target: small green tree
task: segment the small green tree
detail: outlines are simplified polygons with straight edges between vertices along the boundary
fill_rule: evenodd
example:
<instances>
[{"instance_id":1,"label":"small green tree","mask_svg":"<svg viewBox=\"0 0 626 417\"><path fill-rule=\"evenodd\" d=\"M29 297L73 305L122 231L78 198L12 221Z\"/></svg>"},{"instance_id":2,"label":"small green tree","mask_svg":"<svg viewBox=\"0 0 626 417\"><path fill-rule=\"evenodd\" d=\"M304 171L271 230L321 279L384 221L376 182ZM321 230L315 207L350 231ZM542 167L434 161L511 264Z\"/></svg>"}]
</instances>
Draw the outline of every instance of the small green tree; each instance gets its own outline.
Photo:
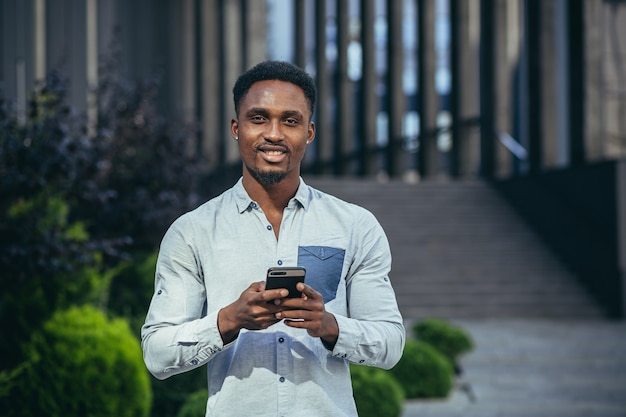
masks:
<instances>
[{"instance_id":1,"label":"small green tree","mask_svg":"<svg viewBox=\"0 0 626 417\"><path fill-rule=\"evenodd\" d=\"M463 354L473 349L473 342L469 335L461 328L452 324L445 320L434 318L430 318L414 324L413 329L414 334L417 339L429 344L446 357L453 365L457 373L460 373L459 357Z\"/></svg>"},{"instance_id":2,"label":"small green tree","mask_svg":"<svg viewBox=\"0 0 626 417\"><path fill-rule=\"evenodd\" d=\"M358 365L350 365L352 380L353 393L358 413L360 417L399 417L402 413L404 398L404 392L400 385L388 371L373 367Z\"/></svg>"},{"instance_id":3,"label":"small green tree","mask_svg":"<svg viewBox=\"0 0 626 417\"><path fill-rule=\"evenodd\" d=\"M453 370L449 361L440 353L434 348L428 344L417 340L407 340L405 346L402 357L396 366L390 370L391 373L401 385L404 390L406 398L440 398L447 397L453 385Z\"/></svg>"},{"instance_id":4,"label":"small green tree","mask_svg":"<svg viewBox=\"0 0 626 417\"><path fill-rule=\"evenodd\" d=\"M203 416L206 411L206 407L208 399L208 393L206 388L197 391L189 395L176 416L177 417L194 417Z\"/></svg>"},{"instance_id":5,"label":"small green tree","mask_svg":"<svg viewBox=\"0 0 626 417\"><path fill-rule=\"evenodd\" d=\"M2 377L4 388L0 393L8 404L2 414L8 417L27 416L72 417L146 417L149 413L152 397L148 374L145 368L139 343L124 320L119 319L110 321L99 311L92 307L74 307L55 313L31 339L25 346L27 361L11 373L4 372Z\"/></svg>"}]
</instances>

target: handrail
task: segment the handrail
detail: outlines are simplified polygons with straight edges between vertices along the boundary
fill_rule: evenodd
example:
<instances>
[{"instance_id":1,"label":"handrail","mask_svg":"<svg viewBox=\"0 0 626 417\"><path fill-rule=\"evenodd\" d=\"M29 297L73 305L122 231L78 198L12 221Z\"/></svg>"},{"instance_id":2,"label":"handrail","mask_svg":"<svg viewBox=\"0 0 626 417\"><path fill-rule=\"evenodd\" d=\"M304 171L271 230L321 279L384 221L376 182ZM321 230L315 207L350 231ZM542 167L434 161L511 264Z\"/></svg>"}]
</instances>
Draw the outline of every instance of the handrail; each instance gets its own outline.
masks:
<instances>
[{"instance_id":1,"label":"handrail","mask_svg":"<svg viewBox=\"0 0 626 417\"><path fill-rule=\"evenodd\" d=\"M499 141L516 157L521 160L526 160L528 157L528 151L517 141L507 132L500 132L498 136Z\"/></svg>"},{"instance_id":2,"label":"handrail","mask_svg":"<svg viewBox=\"0 0 626 417\"><path fill-rule=\"evenodd\" d=\"M325 171L332 171L337 157L341 164L349 164L354 161L359 159L364 153L370 157L374 155L381 155L387 150L389 146L402 146L406 152L414 153L419 146L419 141L445 133L451 132L456 128L460 128L477 126L480 120L480 117L469 117L458 121L456 125L437 126L412 138L405 136L395 139L385 144L378 144L363 150L352 150L337 156L335 155L329 159L320 159L307 161L303 161L302 166L302 172L306 174L311 174L320 170ZM240 175L241 166L240 162L235 162L224 166L218 167L207 174L203 183L207 187L220 189L224 186L224 182L230 181ZM502 131L497 133L497 138L514 157L521 161L528 161L529 154L526 148L516 140L507 132ZM410 140L415 140L417 143L414 149L409 149L405 143Z\"/></svg>"}]
</instances>

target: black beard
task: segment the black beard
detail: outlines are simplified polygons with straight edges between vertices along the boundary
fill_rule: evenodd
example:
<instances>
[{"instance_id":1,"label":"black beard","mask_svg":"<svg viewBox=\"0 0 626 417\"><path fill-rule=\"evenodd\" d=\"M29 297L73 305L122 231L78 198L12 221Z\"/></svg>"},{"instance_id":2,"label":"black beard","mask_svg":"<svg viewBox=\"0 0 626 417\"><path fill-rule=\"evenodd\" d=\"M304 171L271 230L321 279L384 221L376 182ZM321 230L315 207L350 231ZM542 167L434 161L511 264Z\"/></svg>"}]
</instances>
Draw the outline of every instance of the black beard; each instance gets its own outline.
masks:
<instances>
[{"instance_id":1,"label":"black beard","mask_svg":"<svg viewBox=\"0 0 626 417\"><path fill-rule=\"evenodd\" d=\"M278 184L280 182L287 176L287 172L268 172L252 171L253 176L255 177L260 184L267 186Z\"/></svg>"}]
</instances>

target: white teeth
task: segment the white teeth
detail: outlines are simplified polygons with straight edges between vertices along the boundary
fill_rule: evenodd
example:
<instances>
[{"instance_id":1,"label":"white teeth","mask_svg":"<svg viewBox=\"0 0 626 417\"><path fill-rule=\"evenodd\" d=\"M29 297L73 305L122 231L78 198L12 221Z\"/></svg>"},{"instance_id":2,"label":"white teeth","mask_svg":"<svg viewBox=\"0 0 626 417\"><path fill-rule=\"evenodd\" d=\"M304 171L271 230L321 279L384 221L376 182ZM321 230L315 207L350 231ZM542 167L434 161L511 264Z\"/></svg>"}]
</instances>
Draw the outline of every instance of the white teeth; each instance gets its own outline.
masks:
<instances>
[{"instance_id":1,"label":"white teeth","mask_svg":"<svg viewBox=\"0 0 626 417\"><path fill-rule=\"evenodd\" d=\"M282 151L268 151L264 152L267 153L269 155L279 155L283 153Z\"/></svg>"}]
</instances>

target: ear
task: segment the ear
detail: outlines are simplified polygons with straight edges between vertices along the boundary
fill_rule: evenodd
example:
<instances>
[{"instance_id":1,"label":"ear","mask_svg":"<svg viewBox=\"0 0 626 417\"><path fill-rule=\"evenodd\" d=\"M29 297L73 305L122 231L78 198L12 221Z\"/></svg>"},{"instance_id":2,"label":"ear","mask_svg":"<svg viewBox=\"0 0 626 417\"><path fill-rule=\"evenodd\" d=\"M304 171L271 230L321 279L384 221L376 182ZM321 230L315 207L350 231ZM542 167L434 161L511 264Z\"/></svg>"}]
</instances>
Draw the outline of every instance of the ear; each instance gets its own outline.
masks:
<instances>
[{"instance_id":1,"label":"ear","mask_svg":"<svg viewBox=\"0 0 626 417\"><path fill-rule=\"evenodd\" d=\"M315 138L315 124L312 122L311 121L308 128L306 144L310 144Z\"/></svg>"},{"instance_id":2,"label":"ear","mask_svg":"<svg viewBox=\"0 0 626 417\"><path fill-rule=\"evenodd\" d=\"M238 122L236 119L232 119L230 128L231 134L233 138L237 138L239 136L238 129Z\"/></svg>"}]
</instances>

